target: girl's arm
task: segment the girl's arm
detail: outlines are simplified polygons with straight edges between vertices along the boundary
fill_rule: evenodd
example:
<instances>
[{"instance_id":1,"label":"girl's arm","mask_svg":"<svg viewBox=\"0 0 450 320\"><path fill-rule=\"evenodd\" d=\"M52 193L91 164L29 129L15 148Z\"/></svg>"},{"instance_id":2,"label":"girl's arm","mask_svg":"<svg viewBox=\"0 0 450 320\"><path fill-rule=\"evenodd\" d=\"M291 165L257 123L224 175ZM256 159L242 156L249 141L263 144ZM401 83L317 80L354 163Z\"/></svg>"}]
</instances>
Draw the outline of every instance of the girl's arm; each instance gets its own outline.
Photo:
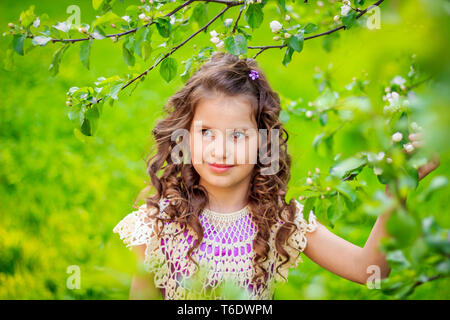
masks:
<instances>
[{"instance_id":1,"label":"girl's arm","mask_svg":"<svg viewBox=\"0 0 450 320\"><path fill-rule=\"evenodd\" d=\"M368 277L373 274L373 269L366 269L370 266L374 266L379 268L380 276L380 280L387 277L390 272L390 268L383 253L379 250L380 239L388 236L385 226L388 219L392 212L388 211L378 217L374 226L363 248L355 245L330 232L327 228L318 222L316 232L306 233L307 241L307 245L304 252L310 259L326 269L346 279L363 284L367 282ZM432 160L418 169L419 181L439 166L440 162L439 157L437 153ZM416 134L411 134L409 137L415 147L420 147L420 137ZM389 191L387 188L386 192L389 196Z\"/></svg>"},{"instance_id":2,"label":"girl's arm","mask_svg":"<svg viewBox=\"0 0 450 320\"><path fill-rule=\"evenodd\" d=\"M373 272L372 270L367 274L367 268L372 265L379 266L380 278L385 278L389 275L390 269L387 263L385 256L378 248L379 242L381 238L387 236L385 229L385 224L391 212L388 212L379 216L363 248L353 244L338 236L331 232L324 226L318 222L316 232L306 233L307 241L307 245L304 251L305 255L324 268L344 278L358 283L365 284L367 279Z\"/></svg>"},{"instance_id":3,"label":"girl's arm","mask_svg":"<svg viewBox=\"0 0 450 320\"><path fill-rule=\"evenodd\" d=\"M161 299L160 291L154 284L154 274L146 272L148 273L137 273L133 275L129 296L129 300L154 300ZM133 246L133 250L136 254L138 258L140 263L144 262L146 245L142 245L134 247Z\"/></svg>"}]
</instances>

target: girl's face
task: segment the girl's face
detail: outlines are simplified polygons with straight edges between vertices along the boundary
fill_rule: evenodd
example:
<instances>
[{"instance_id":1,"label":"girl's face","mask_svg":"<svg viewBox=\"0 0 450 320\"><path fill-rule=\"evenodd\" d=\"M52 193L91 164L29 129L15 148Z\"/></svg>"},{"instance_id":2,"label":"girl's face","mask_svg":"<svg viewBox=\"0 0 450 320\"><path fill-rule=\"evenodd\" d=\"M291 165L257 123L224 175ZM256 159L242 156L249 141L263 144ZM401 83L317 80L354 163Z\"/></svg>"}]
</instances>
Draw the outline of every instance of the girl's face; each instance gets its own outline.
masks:
<instances>
[{"instance_id":1,"label":"girl's face","mask_svg":"<svg viewBox=\"0 0 450 320\"><path fill-rule=\"evenodd\" d=\"M206 186L227 188L240 186L250 183L251 174L257 160L258 144L258 128L252 112L252 108L249 102L243 96L233 97L218 95L210 98L201 99L197 105L190 129L190 144L191 162L200 176L200 184ZM223 165L218 167L213 164Z\"/></svg>"}]
</instances>

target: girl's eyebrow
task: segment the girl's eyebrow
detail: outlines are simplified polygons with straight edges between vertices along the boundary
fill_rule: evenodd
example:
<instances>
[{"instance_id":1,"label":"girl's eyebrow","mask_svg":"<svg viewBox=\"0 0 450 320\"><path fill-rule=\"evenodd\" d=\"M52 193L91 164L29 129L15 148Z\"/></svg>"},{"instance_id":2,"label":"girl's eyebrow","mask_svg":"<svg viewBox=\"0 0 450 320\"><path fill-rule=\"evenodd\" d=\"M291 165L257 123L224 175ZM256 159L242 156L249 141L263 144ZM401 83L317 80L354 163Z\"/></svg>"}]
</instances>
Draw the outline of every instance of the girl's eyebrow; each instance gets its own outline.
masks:
<instances>
[{"instance_id":1,"label":"girl's eyebrow","mask_svg":"<svg viewBox=\"0 0 450 320\"><path fill-rule=\"evenodd\" d=\"M243 126L237 126L234 128L232 128L233 130L238 129L243 129L245 130L252 129L252 127L249 127L245 125ZM207 125L201 125L202 128L209 129L214 129L214 128Z\"/></svg>"}]
</instances>

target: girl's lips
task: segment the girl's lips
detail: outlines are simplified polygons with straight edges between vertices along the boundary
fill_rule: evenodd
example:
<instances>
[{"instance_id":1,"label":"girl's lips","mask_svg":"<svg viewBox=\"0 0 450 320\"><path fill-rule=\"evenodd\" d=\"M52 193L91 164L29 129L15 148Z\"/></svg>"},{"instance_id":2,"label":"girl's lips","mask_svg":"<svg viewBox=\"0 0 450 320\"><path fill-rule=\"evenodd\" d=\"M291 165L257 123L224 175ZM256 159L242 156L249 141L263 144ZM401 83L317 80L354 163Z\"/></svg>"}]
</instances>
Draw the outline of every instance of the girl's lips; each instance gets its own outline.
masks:
<instances>
[{"instance_id":1,"label":"girl's lips","mask_svg":"<svg viewBox=\"0 0 450 320\"><path fill-rule=\"evenodd\" d=\"M220 173L225 172L235 166L233 165L228 165L218 164L214 164L208 163L209 167L215 172Z\"/></svg>"}]
</instances>

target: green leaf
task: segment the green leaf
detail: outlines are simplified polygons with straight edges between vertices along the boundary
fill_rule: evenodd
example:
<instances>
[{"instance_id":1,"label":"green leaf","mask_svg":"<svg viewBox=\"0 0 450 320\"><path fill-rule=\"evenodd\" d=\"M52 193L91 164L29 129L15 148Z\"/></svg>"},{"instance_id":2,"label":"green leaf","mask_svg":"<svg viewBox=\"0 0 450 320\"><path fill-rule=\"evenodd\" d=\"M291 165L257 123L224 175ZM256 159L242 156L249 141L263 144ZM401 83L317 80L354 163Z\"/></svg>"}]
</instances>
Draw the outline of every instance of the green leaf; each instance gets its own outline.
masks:
<instances>
[{"instance_id":1,"label":"green leaf","mask_svg":"<svg viewBox=\"0 0 450 320\"><path fill-rule=\"evenodd\" d=\"M152 33L150 28L148 27L142 27L136 32L134 46L134 50L137 55L142 58L147 57L148 59L148 52L145 52L146 48L144 47L148 46L151 41L151 35Z\"/></svg>"},{"instance_id":2,"label":"green leaf","mask_svg":"<svg viewBox=\"0 0 450 320\"><path fill-rule=\"evenodd\" d=\"M38 45L40 46L44 46L52 39L51 37L39 36L34 36L32 40L32 44L36 46Z\"/></svg>"},{"instance_id":3,"label":"green leaf","mask_svg":"<svg viewBox=\"0 0 450 320\"><path fill-rule=\"evenodd\" d=\"M310 23L308 22L303 29L304 29L304 33L307 34L311 33L317 30L318 28L318 26L312 23Z\"/></svg>"},{"instance_id":4,"label":"green leaf","mask_svg":"<svg viewBox=\"0 0 450 320\"><path fill-rule=\"evenodd\" d=\"M431 181L427 187L419 197L420 202L421 201L426 201L433 193L439 189L446 187L448 185L448 181L447 177L443 176L437 176Z\"/></svg>"},{"instance_id":5,"label":"green leaf","mask_svg":"<svg viewBox=\"0 0 450 320\"><path fill-rule=\"evenodd\" d=\"M33 23L36 18L34 11L35 6L33 5L31 5L27 10L22 12L20 15L20 19L21 25L27 28Z\"/></svg>"},{"instance_id":6,"label":"green leaf","mask_svg":"<svg viewBox=\"0 0 450 320\"><path fill-rule=\"evenodd\" d=\"M305 202L303 209L303 216L306 221L309 221L309 215L311 210L312 210L317 199L317 197L309 197Z\"/></svg>"},{"instance_id":7,"label":"green leaf","mask_svg":"<svg viewBox=\"0 0 450 320\"><path fill-rule=\"evenodd\" d=\"M132 66L136 65L135 64L134 49L134 39L132 36L128 36L124 41L123 44L123 56L125 61L127 65Z\"/></svg>"},{"instance_id":8,"label":"green leaf","mask_svg":"<svg viewBox=\"0 0 450 320\"><path fill-rule=\"evenodd\" d=\"M303 48L303 46L304 38L303 33L300 32L300 33L293 35L287 39L287 43L289 47L298 52L301 52Z\"/></svg>"},{"instance_id":9,"label":"green leaf","mask_svg":"<svg viewBox=\"0 0 450 320\"><path fill-rule=\"evenodd\" d=\"M247 47L247 43L246 38L242 35L239 34L235 36L230 36L225 39L225 49L234 55L240 55L240 54L244 55L246 54L248 49Z\"/></svg>"},{"instance_id":10,"label":"green leaf","mask_svg":"<svg viewBox=\"0 0 450 320\"><path fill-rule=\"evenodd\" d=\"M87 109L85 114L87 119L89 119L91 122L96 120L99 119L100 114L98 109L97 104L90 105Z\"/></svg>"},{"instance_id":11,"label":"green leaf","mask_svg":"<svg viewBox=\"0 0 450 320\"><path fill-rule=\"evenodd\" d=\"M55 52L53 56L51 64L49 68L49 70L54 77L59 71L59 66L63 56L70 44L66 43Z\"/></svg>"},{"instance_id":12,"label":"green leaf","mask_svg":"<svg viewBox=\"0 0 450 320\"><path fill-rule=\"evenodd\" d=\"M353 202L356 200L356 193L353 189L348 182L342 181L336 187L337 190L344 195Z\"/></svg>"},{"instance_id":13,"label":"green leaf","mask_svg":"<svg viewBox=\"0 0 450 320\"><path fill-rule=\"evenodd\" d=\"M281 12L284 13L287 11L285 3L285 0L277 0L277 4Z\"/></svg>"},{"instance_id":14,"label":"green leaf","mask_svg":"<svg viewBox=\"0 0 450 320\"><path fill-rule=\"evenodd\" d=\"M194 20L195 21L201 26L206 25L208 21L208 3L201 3L196 6L195 6L192 14L190 18L189 19L190 21Z\"/></svg>"},{"instance_id":15,"label":"green leaf","mask_svg":"<svg viewBox=\"0 0 450 320\"><path fill-rule=\"evenodd\" d=\"M330 222L331 227L334 228L335 223L343 214L346 205L342 195L338 192L336 196L336 199L328 209L328 218Z\"/></svg>"},{"instance_id":16,"label":"green leaf","mask_svg":"<svg viewBox=\"0 0 450 320\"><path fill-rule=\"evenodd\" d=\"M406 212L402 210L399 210L391 214L386 224L386 228L389 234L394 237L397 243L400 248L407 246L413 242L418 235L419 230L418 225L414 218Z\"/></svg>"},{"instance_id":17,"label":"green leaf","mask_svg":"<svg viewBox=\"0 0 450 320\"><path fill-rule=\"evenodd\" d=\"M341 179L345 177L348 177L359 173L366 164L367 163L366 159L362 158L351 157L333 166L330 171L331 175Z\"/></svg>"},{"instance_id":18,"label":"green leaf","mask_svg":"<svg viewBox=\"0 0 450 320\"><path fill-rule=\"evenodd\" d=\"M193 58L190 58L185 61L185 67L184 71L180 76L185 83L188 79L190 75L190 70L193 60Z\"/></svg>"},{"instance_id":19,"label":"green leaf","mask_svg":"<svg viewBox=\"0 0 450 320\"><path fill-rule=\"evenodd\" d=\"M84 118L82 123L81 128L80 127L82 133L87 136L92 136L92 134L90 122L87 118Z\"/></svg>"},{"instance_id":20,"label":"green leaf","mask_svg":"<svg viewBox=\"0 0 450 320\"><path fill-rule=\"evenodd\" d=\"M159 17L156 19L156 23L157 29L159 33L162 37L167 38L170 36L171 29L171 25L168 17Z\"/></svg>"},{"instance_id":21,"label":"green leaf","mask_svg":"<svg viewBox=\"0 0 450 320\"><path fill-rule=\"evenodd\" d=\"M327 214L329 206L331 205L330 201L326 198L325 199L321 199L317 201L315 212L315 214L318 220L323 223L327 225L330 225L330 223L328 219L328 214Z\"/></svg>"},{"instance_id":22,"label":"green leaf","mask_svg":"<svg viewBox=\"0 0 450 320\"><path fill-rule=\"evenodd\" d=\"M121 89L123 85L123 82L121 82L114 85L112 85L110 91L108 95L114 100L118 100L118 98L117 96Z\"/></svg>"},{"instance_id":23,"label":"green leaf","mask_svg":"<svg viewBox=\"0 0 450 320\"><path fill-rule=\"evenodd\" d=\"M177 63L176 59L172 57L167 57L169 58L164 59L161 65L159 70L162 77L166 82L169 82L176 76L177 72Z\"/></svg>"},{"instance_id":24,"label":"green leaf","mask_svg":"<svg viewBox=\"0 0 450 320\"><path fill-rule=\"evenodd\" d=\"M386 254L386 260L388 261L389 265L391 268L402 269L411 267L411 263L407 260L402 251L398 249L398 250L391 251Z\"/></svg>"},{"instance_id":25,"label":"green leaf","mask_svg":"<svg viewBox=\"0 0 450 320\"><path fill-rule=\"evenodd\" d=\"M248 23L251 28L253 29L257 28L262 24L264 17L261 4L250 4L245 14L245 19Z\"/></svg>"},{"instance_id":26,"label":"green leaf","mask_svg":"<svg viewBox=\"0 0 450 320\"><path fill-rule=\"evenodd\" d=\"M93 40L91 39L87 41L83 41L80 46L80 59L84 66L89 70L90 66L90 54L92 43Z\"/></svg>"},{"instance_id":27,"label":"green leaf","mask_svg":"<svg viewBox=\"0 0 450 320\"><path fill-rule=\"evenodd\" d=\"M346 15L347 16L342 17L342 22L344 26L348 29L350 29L355 22L356 20L356 11L352 10Z\"/></svg>"},{"instance_id":28,"label":"green leaf","mask_svg":"<svg viewBox=\"0 0 450 320\"><path fill-rule=\"evenodd\" d=\"M290 62L292 59L292 57L294 50L288 45L286 49L285 54L283 58L282 63L285 66L287 66Z\"/></svg>"},{"instance_id":29,"label":"green leaf","mask_svg":"<svg viewBox=\"0 0 450 320\"><path fill-rule=\"evenodd\" d=\"M25 39L25 35L19 34L15 34L13 38L12 43L13 48L18 54L24 56L23 43Z\"/></svg>"}]
</instances>

